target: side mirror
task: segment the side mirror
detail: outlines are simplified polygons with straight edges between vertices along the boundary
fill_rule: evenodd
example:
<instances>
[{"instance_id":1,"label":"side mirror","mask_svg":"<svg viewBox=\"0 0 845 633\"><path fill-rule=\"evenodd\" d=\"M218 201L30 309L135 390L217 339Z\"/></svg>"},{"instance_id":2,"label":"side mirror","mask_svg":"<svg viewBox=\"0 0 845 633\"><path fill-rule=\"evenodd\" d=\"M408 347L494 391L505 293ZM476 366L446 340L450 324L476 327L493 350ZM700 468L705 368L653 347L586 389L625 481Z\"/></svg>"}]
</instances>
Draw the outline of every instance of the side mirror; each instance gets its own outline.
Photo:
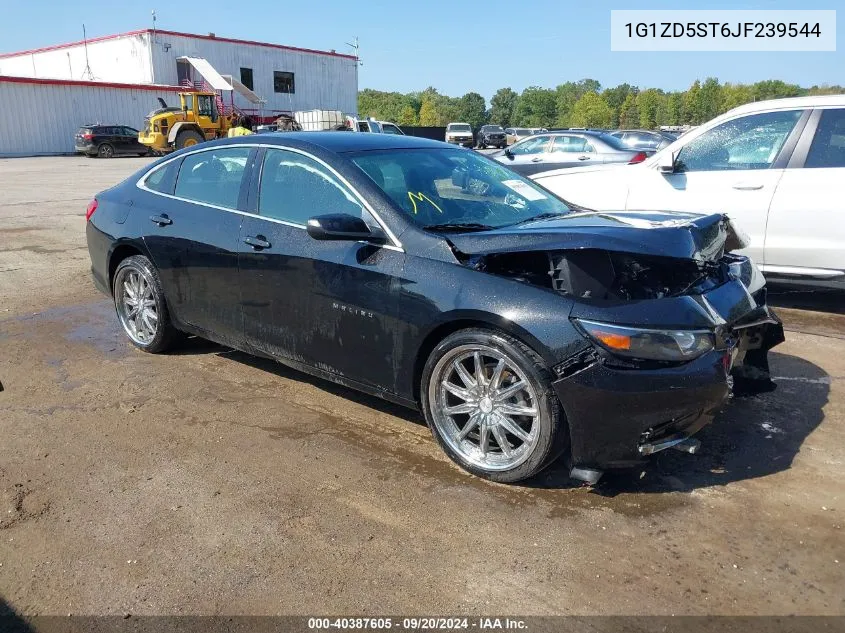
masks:
<instances>
[{"instance_id":1,"label":"side mirror","mask_svg":"<svg viewBox=\"0 0 845 633\"><path fill-rule=\"evenodd\" d=\"M349 241L359 241L363 240L378 243L386 243L386 235L379 229L372 229L360 218L347 214L328 214L310 218L307 223L307 232L313 239L320 240Z\"/></svg>"},{"instance_id":2,"label":"side mirror","mask_svg":"<svg viewBox=\"0 0 845 633\"><path fill-rule=\"evenodd\" d=\"M673 152L662 151L659 158L658 165L658 172L666 174L670 174L675 172L675 167L677 154Z\"/></svg>"},{"instance_id":3,"label":"side mirror","mask_svg":"<svg viewBox=\"0 0 845 633\"><path fill-rule=\"evenodd\" d=\"M504 154L508 159L512 160L514 159L514 155L509 147L504 150Z\"/></svg>"}]
</instances>

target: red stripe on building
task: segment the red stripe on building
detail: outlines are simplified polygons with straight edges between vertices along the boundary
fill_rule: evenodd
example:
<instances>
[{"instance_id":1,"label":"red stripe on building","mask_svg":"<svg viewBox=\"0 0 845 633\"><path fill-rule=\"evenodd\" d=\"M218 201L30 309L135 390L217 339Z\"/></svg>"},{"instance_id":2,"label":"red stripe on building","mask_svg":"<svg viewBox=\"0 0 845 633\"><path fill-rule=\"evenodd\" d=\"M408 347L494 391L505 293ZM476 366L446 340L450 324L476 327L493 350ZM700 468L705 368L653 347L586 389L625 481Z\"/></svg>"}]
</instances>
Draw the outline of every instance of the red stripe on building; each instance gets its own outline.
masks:
<instances>
[{"instance_id":1,"label":"red stripe on building","mask_svg":"<svg viewBox=\"0 0 845 633\"><path fill-rule=\"evenodd\" d=\"M123 83L77 80L51 79L9 76L4 76L0 75L0 83L16 83L50 85L77 86L107 88L127 89L136 90L178 92L188 90L182 87L176 86L149 84L131 84Z\"/></svg>"}]
</instances>

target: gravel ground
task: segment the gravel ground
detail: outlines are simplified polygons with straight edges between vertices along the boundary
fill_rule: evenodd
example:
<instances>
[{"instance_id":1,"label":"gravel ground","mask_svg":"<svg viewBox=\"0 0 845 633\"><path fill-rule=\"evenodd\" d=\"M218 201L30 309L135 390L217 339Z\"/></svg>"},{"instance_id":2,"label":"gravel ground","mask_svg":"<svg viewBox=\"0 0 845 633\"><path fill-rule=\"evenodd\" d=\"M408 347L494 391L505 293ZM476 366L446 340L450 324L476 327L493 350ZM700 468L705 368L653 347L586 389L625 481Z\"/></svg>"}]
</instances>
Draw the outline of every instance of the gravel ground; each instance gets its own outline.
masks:
<instances>
[{"instance_id":1,"label":"gravel ground","mask_svg":"<svg viewBox=\"0 0 845 633\"><path fill-rule=\"evenodd\" d=\"M574 485L560 466L521 486L494 485L458 471L436 447L419 415L264 361L195 339L174 354L154 356L135 351L121 335L110 302L91 287L84 233L84 209L91 196L146 164L148 159L52 158L0 160L0 382L0 599L20 614L317 614L326 613L521 614L845 614L845 318L840 297L782 293L788 340L771 357L779 389L773 394L729 402L715 424L701 432L701 454L662 453L641 469L608 474L596 489Z\"/></svg>"}]
</instances>

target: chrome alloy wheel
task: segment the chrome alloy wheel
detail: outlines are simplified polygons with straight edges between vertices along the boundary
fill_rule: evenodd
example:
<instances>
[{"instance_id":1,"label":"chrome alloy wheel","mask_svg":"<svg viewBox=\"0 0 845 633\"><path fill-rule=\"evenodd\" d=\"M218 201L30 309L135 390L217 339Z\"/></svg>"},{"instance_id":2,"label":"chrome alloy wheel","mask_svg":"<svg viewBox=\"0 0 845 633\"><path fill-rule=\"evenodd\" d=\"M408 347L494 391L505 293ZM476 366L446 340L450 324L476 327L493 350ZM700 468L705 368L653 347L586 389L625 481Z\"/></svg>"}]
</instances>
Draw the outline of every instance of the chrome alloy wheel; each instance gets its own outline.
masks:
<instances>
[{"instance_id":1,"label":"chrome alloy wheel","mask_svg":"<svg viewBox=\"0 0 845 633\"><path fill-rule=\"evenodd\" d=\"M537 396L533 385L513 360L495 348L480 344L469 344L456 347L443 356L435 366L429 386L428 396L432 406L432 418L439 434L450 447L468 462L485 470L500 471L515 468L528 459L537 443L539 432L539 412Z\"/></svg>"},{"instance_id":2,"label":"chrome alloy wheel","mask_svg":"<svg viewBox=\"0 0 845 633\"><path fill-rule=\"evenodd\" d=\"M148 345L154 338L157 332L159 319L158 312L152 286L140 271L129 268L121 279L118 287L119 295L116 299L117 310L122 324L128 336L135 342L141 345Z\"/></svg>"}]
</instances>

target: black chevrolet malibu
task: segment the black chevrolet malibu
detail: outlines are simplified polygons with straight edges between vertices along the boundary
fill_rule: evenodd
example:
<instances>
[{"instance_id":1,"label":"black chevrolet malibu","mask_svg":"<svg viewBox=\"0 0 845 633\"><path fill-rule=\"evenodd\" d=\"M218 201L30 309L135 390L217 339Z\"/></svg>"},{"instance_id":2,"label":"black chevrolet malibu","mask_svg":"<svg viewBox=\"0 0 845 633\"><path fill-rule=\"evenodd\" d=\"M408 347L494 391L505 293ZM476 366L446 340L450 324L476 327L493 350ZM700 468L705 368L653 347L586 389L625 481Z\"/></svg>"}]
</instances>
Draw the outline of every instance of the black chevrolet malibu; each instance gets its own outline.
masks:
<instances>
[{"instance_id":1,"label":"black chevrolet malibu","mask_svg":"<svg viewBox=\"0 0 845 633\"><path fill-rule=\"evenodd\" d=\"M784 338L779 321L767 308L764 280L751 260L731 252L744 246L744 238L723 215L596 213L574 208L536 184L474 152L407 136L319 132L260 135L206 143L169 155L95 198L88 207L87 237L95 285L114 299L117 315L128 338L144 352L164 352L184 333L200 336L422 411L434 436L448 456L470 472L496 481L513 482L532 476L562 454L569 460L573 477L594 482L604 469L635 464L645 456L668 447L691 451L697 446L691 435L707 424L730 393L771 390L766 353Z\"/></svg>"}]
</instances>

